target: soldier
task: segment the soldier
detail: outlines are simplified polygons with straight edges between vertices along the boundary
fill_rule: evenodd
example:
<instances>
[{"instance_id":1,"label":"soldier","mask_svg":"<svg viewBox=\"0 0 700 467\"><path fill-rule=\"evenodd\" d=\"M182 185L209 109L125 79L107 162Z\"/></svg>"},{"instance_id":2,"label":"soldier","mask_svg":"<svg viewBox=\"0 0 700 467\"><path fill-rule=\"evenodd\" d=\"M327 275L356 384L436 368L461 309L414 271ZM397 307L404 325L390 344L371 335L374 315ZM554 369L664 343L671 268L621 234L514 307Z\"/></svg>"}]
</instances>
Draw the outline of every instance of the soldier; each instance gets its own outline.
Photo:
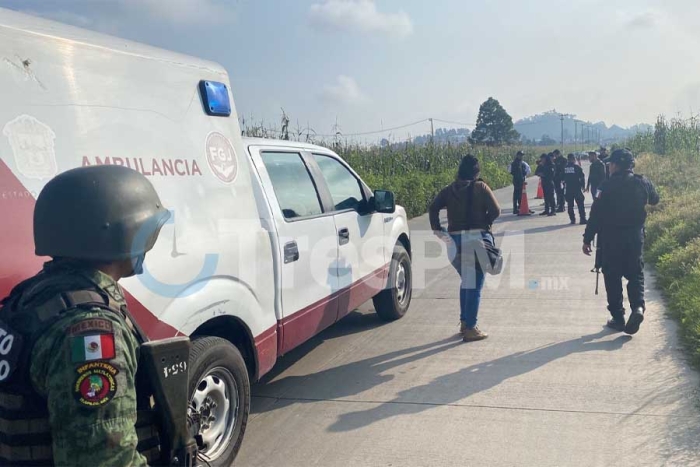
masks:
<instances>
[{"instance_id":1,"label":"soldier","mask_svg":"<svg viewBox=\"0 0 700 467\"><path fill-rule=\"evenodd\" d=\"M589 171L588 183L586 187L586 192L590 192L594 200L596 197L597 189L603 181L607 178L606 171L606 165L602 161L598 159L598 154L594 151L589 152L589 156L591 163Z\"/></svg>"},{"instance_id":2,"label":"soldier","mask_svg":"<svg viewBox=\"0 0 700 467\"><path fill-rule=\"evenodd\" d=\"M558 149L553 152L554 158L553 160L555 171L554 181L556 196L557 207L556 212L564 212L565 207L565 195L563 186L564 176L564 169L567 164L567 160L562 155Z\"/></svg>"},{"instance_id":3,"label":"soldier","mask_svg":"<svg viewBox=\"0 0 700 467\"><path fill-rule=\"evenodd\" d=\"M589 221L584 234L583 245L583 253L590 256L592 239L598 234L598 247L602 249L602 267L607 295L608 309L612 316L607 325L614 330L635 334L643 321L645 309L643 260L642 255L647 204L654 205L659 202L659 197L652 183L644 177L633 173L634 155L627 149L616 149L606 161L610 167L611 177L599 187L597 197L593 204ZM624 276L628 281L627 290L632 312L626 324L623 300L622 280Z\"/></svg>"},{"instance_id":4,"label":"soldier","mask_svg":"<svg viewBox=\"0 0 700 467\"><path fill-rule=\"evenodd\" d=\"M92 166L74 169L60 174L47 183L37 199L34 214L34 238L36 255L53 257L37 275L17 285L2 303L0 318L3 335L13 336L12 348L3 356L6 370L0 371L0 409L4 423L0 428L3 446L0 459L8 464L31 461L31 465L139 466L148 464L146 457L137 451L136 417L137 413L136 374L139 348L138 329L130 319L118 280L141 273L146 252L153 247L161 227L170 217L150 182L137 171L119 166Z\"/></svg>"},{"instance_id":5,"label":"soldier","mask_svg":"<svg viewBox=\"0 0 700 467\"><path fill-rule=\"evenodd\" d=\"M574 154L567 154L568 163L564 170L564 178L566 194L566 200L568 207L568 212L571 224L576 224L574 208L574 201L578 208L581 225L586 225L586 214L584 200L583 190L585 186L585 176L582 168L576 164L576 159Z\"/></svg>"}]
</instances>

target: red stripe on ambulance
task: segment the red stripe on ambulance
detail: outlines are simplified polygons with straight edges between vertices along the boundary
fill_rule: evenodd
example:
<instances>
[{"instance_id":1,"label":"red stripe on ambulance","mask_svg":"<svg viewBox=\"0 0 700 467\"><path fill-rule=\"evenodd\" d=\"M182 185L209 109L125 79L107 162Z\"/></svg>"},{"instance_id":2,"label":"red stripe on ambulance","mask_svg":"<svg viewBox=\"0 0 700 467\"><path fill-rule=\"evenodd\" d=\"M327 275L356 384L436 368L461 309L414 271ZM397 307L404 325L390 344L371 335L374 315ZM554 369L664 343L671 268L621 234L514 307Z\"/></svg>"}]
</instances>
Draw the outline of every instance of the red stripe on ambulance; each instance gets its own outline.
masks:
<instances>
[{"instance_id":1,"label":"red stripe on ambulance","mask_svg":"<svg viewBox=\"0 0 700 467\"><path fill-rule=\"evenodd\" d=\"M33 194L29 193L1 158L0 160L0 211L4 217L0 222L0 294L0 298L7 296L15 285L40 271L44 262L51 258L39 257L34 254L33 229L33 214L35 199ZM138 323L150 338L157 339L175 336L177 331L171 326L159 320L137 300L125 290L126 296L130 311Z\"/></svg>"}]
</instances>

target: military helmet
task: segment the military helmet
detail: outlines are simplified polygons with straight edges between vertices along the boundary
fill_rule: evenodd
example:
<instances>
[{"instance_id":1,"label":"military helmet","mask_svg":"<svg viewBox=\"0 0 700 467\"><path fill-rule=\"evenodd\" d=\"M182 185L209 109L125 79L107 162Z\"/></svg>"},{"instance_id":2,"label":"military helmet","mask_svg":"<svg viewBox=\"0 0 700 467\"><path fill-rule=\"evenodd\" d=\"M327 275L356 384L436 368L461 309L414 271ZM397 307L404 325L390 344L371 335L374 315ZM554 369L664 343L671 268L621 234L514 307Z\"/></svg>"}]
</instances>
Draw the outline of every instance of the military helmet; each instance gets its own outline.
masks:
<instances>
[{"instance_id":1,"label":"military helmet","mask_svg":"<svg viewBox=\"0 0 700 467\"><path fill-rule=\"evenodd\" d=\"M40 193L34 211L34 230L35 252L38 256L47 256L110 262L140 257L153 247L161 228L170 217L170 212L164 208L151 182L139 172L123 166L100 165L76 168L59 174L47 183Z\"/></svg>"}]
</instances>

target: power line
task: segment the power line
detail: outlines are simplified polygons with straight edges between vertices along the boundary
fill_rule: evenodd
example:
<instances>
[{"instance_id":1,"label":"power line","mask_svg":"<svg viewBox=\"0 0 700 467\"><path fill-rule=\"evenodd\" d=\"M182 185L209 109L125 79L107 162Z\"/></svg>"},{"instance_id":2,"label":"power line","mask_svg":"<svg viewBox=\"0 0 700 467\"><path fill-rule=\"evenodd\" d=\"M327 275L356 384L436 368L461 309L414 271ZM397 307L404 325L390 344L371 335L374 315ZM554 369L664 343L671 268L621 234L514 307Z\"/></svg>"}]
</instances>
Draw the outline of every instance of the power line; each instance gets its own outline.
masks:
<instances>
[{"instance_id":1,"label":"power line","mask_svg":"<svg viewBox=\"0 0 700 467\"><path fill-rule=\"evenodd\" d=\"M346 136L344 137L357 136L362 136L367 135L380 134L389 132L413 126L417 125L417 124L429 122L429 119L423 119L410 123L390 128L365 132L349 133L345 133L339 132L335 134L317 134L316 136L327 137Z\"/></svg>"},{"instance_id":2,"label":"power line","mask_svg":"<svg viewBox=\"0 0 700 467\"><path fill-rule=\"evenodd\" d=\"M476 123L466 123L453 121L447 120L437 119L433 119L434 121L444 123L457 125L461 125L466 127L471 126L476 126Z\"/></svg>"},{"instance_id":3,"label":"power line","mask_svg":"<svg viewBox=\"0 0 700 467\"><path fill-rule=\"evenodd\" d=\"M432 121L448 124L457 125L464 127L476 127L478 122L468 123L449 120L434 118L426 118L406 124L388 128L363 132L347 133L338 132L334 134L325 134L315 133L313 129L307 128L303 131L309 132L313 132L313 136L318 137L325 137L329 138L340 137L347 137L364 136L382 134L410 127L424 123L428 123ZM531 121L529 122L514 123L514 126L524 126L537 124L541 124L544 122ZM283 134L283 132L279 130L269 128L264 131L277 134Z\"/></svg>"}]
</instances>

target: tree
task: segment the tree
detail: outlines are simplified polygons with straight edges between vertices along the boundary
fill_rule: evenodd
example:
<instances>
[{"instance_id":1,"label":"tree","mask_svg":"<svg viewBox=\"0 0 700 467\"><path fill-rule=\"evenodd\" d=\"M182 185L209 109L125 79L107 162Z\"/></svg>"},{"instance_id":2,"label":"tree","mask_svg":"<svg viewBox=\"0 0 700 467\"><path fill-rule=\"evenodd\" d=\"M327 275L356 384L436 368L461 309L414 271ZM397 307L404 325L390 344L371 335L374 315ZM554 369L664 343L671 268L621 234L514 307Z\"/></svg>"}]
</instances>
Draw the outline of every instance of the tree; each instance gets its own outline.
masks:
<instances>
[{"instance_id":1,"label":"tree","mask_svg":"<svg viewBox=\"0 0 700 467\"><path fill-rule=\"evenodd\" d=\"M478 144L499 145L517 142L520 136L518 132L513 128L513 122L511 117L495 98L490 97L480 107L477 124L469 139L472 144Z\"/></svg>"},{"instance_id":2,"label":"tree","mask_svg":"<svg viewBox=\"0 0 700 467\"><path fill-rule=\"evenodd\" d=\"M553 146L557 144L557 142L548 135L547 134L543 134L540 140L540 145L545 146Z\"/></svg>"}]
</instances>

